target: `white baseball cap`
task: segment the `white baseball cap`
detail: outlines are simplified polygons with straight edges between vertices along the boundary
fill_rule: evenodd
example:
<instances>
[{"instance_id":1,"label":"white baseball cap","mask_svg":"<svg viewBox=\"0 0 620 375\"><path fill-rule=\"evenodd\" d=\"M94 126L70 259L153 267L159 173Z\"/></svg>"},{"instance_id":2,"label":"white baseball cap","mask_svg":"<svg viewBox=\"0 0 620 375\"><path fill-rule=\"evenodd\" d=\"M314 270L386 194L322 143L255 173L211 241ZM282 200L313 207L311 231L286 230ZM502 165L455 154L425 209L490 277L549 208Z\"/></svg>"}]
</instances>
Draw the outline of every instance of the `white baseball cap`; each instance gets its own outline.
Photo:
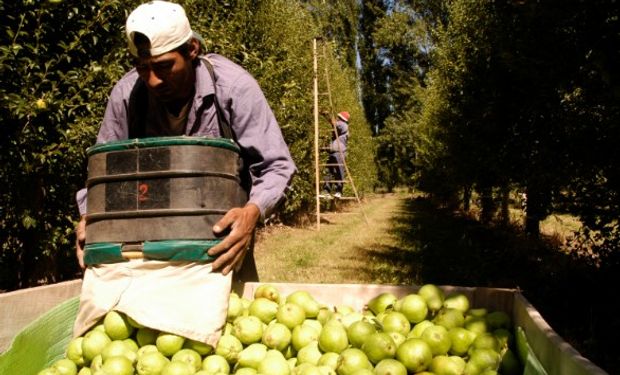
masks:
<instances>
[{"instance_id":1,"label":"white baseball cap","mask_svg":"<svg viewBox=\"0 0 620 375\"><path fill-rule=\"evenodd\" d=\"M137 57L138 53L137 47L134 43L134 37L135 33L140 33L145 35L150 41L150 55L155 56L163 54L171 51L187 42L193 35L190 24L183 7L178 4L159 0L155 0L143 4L137 7L128 17L126 23L126 32L128 40L128 45L130 53Z\"/></svg>"}]
</instances>

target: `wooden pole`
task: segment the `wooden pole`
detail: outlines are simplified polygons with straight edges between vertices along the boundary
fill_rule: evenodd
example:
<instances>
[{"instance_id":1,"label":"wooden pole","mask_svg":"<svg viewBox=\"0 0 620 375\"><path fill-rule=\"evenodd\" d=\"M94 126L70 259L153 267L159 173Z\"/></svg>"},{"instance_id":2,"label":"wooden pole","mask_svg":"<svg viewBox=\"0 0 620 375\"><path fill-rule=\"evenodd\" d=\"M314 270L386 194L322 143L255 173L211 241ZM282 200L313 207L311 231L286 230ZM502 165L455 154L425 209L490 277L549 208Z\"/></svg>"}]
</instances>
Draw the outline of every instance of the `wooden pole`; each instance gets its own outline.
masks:
<instances>
[{"instance_id":1,"label":"wooden pole","mask_svg":"<svg viewBox=\"0 0 620 375\"><path fill-rule=\"evenodd\" d=\"M317 51L317 38L313 38L313 82L314 90L313 94L314 100L314 137L315 159L315 186L316 208L316 219L317 231L320 230L320 188L319 151L319 118L318 95L318 74Z\"/></svg>"}]
</instances>

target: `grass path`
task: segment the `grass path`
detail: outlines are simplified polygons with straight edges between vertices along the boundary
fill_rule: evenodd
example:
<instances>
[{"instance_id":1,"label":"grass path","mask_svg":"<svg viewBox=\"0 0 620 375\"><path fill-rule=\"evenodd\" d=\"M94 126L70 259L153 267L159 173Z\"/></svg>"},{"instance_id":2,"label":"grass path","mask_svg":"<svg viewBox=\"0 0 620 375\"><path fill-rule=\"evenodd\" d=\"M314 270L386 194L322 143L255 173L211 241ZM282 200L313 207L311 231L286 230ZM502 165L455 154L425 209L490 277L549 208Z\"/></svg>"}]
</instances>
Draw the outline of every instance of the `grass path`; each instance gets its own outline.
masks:
<instances>
[{"instance_id":1,"label":"grass path","mask_svg":"<svg viewBox=\"0 0 620 375\"><path fill-rule=\"evenodd\" d=\"M359 205L352 203L342 213L326 216L330 220L322 222L319 232L314 225L303 228L273 226L265 228L259 235L255 251L260 280L264 282L308 282L331 283L401 283L412 282L408 278L394 277L394 265L388 262L389 254L395 251L403 251L401 242L391 229L394 217L402 213L404 196L396 194L385 195L372 197L363 203L363 209L368 219L368 225L360 211Z\"/></svg>"}]
</instances>

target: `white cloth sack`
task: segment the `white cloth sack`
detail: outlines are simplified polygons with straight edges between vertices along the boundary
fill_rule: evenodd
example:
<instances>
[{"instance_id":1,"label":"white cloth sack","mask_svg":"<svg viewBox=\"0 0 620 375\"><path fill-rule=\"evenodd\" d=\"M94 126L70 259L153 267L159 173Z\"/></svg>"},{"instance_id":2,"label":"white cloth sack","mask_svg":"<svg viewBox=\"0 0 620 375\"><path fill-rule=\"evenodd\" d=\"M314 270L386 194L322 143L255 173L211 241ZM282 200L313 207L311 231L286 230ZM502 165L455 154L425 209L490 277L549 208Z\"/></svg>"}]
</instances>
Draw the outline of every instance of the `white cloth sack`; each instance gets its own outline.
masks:
<instances>
[{"instance_id":1,"label":"white cloth sack","mask_svg":"<svg viewBox=\"0 0 620 375\"><path fill-rule=\"evenodd\" d=\"M181 262L171 262L136 259L126 262L88 267L85 272L80 299L80 306L73 332L75 337L83 335L101 319L108 311L115 310L125 313L141 325L181 336L215 346L221 335L225 325L232 280L232 272L225 276L218 272L211 272L211 263Z\"/></svg>"}]
</instances>

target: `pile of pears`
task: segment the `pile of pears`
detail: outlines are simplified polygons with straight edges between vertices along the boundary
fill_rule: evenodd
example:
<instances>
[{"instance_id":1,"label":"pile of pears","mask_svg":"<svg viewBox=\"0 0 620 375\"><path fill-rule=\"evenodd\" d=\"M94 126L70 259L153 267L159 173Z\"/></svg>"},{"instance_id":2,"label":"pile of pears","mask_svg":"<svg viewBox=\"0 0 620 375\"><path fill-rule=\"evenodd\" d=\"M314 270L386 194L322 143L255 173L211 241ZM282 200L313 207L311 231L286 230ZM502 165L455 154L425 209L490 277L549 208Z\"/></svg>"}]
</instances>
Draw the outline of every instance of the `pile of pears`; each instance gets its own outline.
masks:
<instances>
[{"instance_id":1,"label":"pile of pears","mask_svg":"<svg viewBox=\"0 0 620 375\"><path fill-rule=\"evenodd\" d=\"M400 298L389 292L382 293L369 300L362 312L348 306L329 306L318 301L307 291L297 290L284 297L273 284L261 284L256 289L252 300L231 293L226 324L221 337L215 347L168 333L144 327L121 313L111 310L101 322L83 336L72 339L67 348L65 356L37 375L223 375L227 374L250 375L434 375L513 375L522 373L522 367L514 353L514 338L510 316L504 312L471 307L467 295L457 292L446 295L440 288L432 284L425 284L418 291Z\"/></svg>"}]
</instances>

